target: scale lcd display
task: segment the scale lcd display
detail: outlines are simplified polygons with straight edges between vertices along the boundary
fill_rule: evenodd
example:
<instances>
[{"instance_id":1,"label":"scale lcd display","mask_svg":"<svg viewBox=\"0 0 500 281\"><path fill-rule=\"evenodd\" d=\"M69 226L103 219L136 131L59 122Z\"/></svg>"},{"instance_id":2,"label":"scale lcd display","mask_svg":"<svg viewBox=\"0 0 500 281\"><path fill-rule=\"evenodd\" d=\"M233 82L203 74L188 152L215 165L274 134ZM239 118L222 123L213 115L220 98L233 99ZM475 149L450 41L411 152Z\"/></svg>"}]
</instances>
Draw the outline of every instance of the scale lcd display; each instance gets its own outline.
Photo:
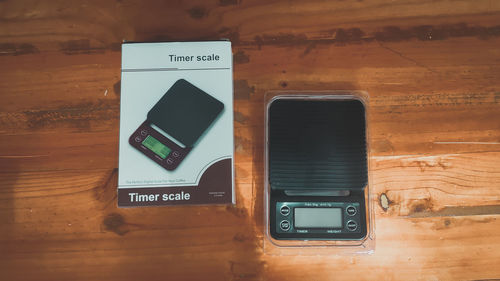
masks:
<instances>
[{"instance_id":1,"label":"scale lcd display","mask_svg":"<svg viewBox=\"0 0 500 281\"><path fill-rule=\"evenodd\" d=\"M295 223L295 227L300 228L342 228L342 208L295 208L294 211Z\"/></svg>"},{"instance_id":2,"label":"scale lcd display","mask_svg":"<svg viewBox=\"0 0 500 281\"><path fill-rule=\"evenodd\" d=\"M163 159L165 159L171 151L171 149L164 145L159 141L150 135L146 137L146 139L142 142L142 146L143 145L152 151Z\"/></svg>"}]
</instances>

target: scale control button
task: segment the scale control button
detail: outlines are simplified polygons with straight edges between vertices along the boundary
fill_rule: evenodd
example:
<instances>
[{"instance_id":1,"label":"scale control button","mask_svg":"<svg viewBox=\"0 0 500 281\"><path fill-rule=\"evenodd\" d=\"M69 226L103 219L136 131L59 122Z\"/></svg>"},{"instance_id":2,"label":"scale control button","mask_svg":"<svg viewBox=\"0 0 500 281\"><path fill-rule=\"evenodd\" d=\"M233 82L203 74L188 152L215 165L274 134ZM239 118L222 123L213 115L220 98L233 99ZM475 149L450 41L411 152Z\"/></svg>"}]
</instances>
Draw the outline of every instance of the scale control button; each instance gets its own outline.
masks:
<instances>
[{"instance_id":1,"label":"scale control button","mask_svg":"<svg viewBox=\"0 0 500 281\"><path fill-rule=\"evenodd\" d=\"M172 154L173 157L179 157L180 155L181 154L177 151L173 151Z\"/></svg>"},{"instance_id":2,"label":"scale control button","mask_svg":"<svg viewBox=\"0 0 500 281\"><path fill-rule=\"evenodd\" d=\"M135 139L136 142L141 142L142 139L138 136L136 136Z\"/></svg>"},{"instance_id":3,"label":"scale control button","mask_svg":"<svg viewBox=\"0 0 500 281\"><path fill-rule=\"evenodd\" d=\"M353 206L348 206L346 209L346 213L350 216L352 216L356 215L357 211L355 207Z\"/></svg>"},{"instance_id":4,"label":"scale control button","mask_svg":"<svg viewBox=\"0 0 500 281\"><path fill-rule=\"evenodd\" d=\"M286 231L288 231L290 229L290 225L289 221L285 220L283 220L282 222L281 220L280 226L281 230Z\"/></svg>"},{"instance_id":5,"label":"scale control button","mask_svg":"<svg viewBox=\"0 0 500 281\"><path fill-rule=\"evenodd\" d=\"M288 216L290 213L290 208L287 206L285 205L281 207L280 212L283 216Z\"/></svg>"},{"instance_id":6,"label":"scale control button","mask_svg":"<svg viewBox=\"0 0 500 281\"><path fill-rule=\"evenodd\" d=\"M141 130L140 134L143 136L145 136L149 133L145 130Z\"/></svg>"},{"instance_id":7,"label":"scale control button","mask_svg":"<svg viewBox=\"0 0 500 281\"><path fill-rule=\"evenodd\" d=\"M168 158L167 157L166 163L170 165L173 164L174 161L172 160L174 159Z\"/></svg>"},{"instance_id":8,"label":"scale control button","mask_svg":"<svg viewBox=\"0 0 500 281\"><path fill-rule=\"evenodd\" d=\"M355 221L351 220L350 219L347 223L347 226L348 230L353 231L355 231L357 228L357 223Z\"/></svg>"}]
</instances>

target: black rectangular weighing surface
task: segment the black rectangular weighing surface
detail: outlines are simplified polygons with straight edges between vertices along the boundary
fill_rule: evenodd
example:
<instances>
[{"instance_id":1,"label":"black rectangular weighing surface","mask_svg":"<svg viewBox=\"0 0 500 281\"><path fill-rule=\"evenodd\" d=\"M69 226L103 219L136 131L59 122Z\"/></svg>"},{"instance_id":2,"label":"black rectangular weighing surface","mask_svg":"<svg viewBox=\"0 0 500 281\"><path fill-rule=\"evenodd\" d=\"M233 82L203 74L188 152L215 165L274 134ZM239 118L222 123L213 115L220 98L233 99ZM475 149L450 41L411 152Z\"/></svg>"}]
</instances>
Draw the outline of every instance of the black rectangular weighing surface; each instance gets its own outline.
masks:
<instances>
[{"instance_id":1,"label":"black rectangular weighing surface","mask_svg":"<svg viewBox=\"0 0 500 281\"><path fill-rule=\"evenodd\" d=\"M187 155L206 130L208 129L224 109L224 104L184 79L180 79L174 83L171 87L153 107L147 114L147 120L141 124L129 138L129 143L144 154L167 170L174 170ZM169 138L151 126L156 126L170 136Z\"/></svg>"},{"instance_id":2,"label":"black rectangular weighing surface","mask_svg":"<svg viewBox=\"0 0 500 281\"><path fill-rule=\"evenodd\" d=\"M269 204L270 235L275 239L294 240L359 240L365 238L367 231L365 197L364 191L368 181L366 139L365 109L363 103L356 99L300 98L277 98L268 105L268 180L270 189ZM300 225L304 225L304 214L324 214L325 218L310 218L319 224L315 227L295 227L295 212L296 208L320 208L309 212L300 211ZM329 227L327 221L342 221L341 226ZM336 212L328 212L327 208L335 208ZM336 218L325 217L332 214L338 214Z\"/></svg>"}]
</instances>

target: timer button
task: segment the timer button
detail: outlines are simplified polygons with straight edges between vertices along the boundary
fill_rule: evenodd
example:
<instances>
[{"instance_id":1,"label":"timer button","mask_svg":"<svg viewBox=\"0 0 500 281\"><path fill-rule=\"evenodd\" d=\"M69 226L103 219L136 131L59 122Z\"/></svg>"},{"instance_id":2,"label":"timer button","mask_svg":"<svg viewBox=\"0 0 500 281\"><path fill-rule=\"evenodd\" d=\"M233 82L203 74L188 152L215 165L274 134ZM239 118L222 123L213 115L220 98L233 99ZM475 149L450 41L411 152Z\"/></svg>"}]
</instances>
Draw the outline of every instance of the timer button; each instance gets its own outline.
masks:
<instances>
[{"instance_id":1,"label":"timer button","mask_svg":"<svg viewBox=\"0 0 500 281\"><path fill-rule=\"evenodd\" d=\"M347 226L348 230L353 231L355 231L357 228L357 223L355 221L351 220L350 219L347 223Z\"/></svg>"},{"instance_id":2,"label":"timer button","mask_svg":"<svg viewBox=\"0 0 500 281\"><path fill-rule=\"evenodd\" d=\"M145 136L149 133L145 130L141 130L140 134L143 136Z\"/></svg>"},{"instance_id":3,"label":"timer button","mask_svg":"<svg viewBox=\"0 0 500 281\"><path fill-rule=\"evenodd\" d=\"M287 206L285 205L281 207L280 212L283 216L288 216L290 213L290 208Z\"/></svg>"},{"instance_id":4,"label":"timer button","mask_svg":"<svg viewBox=\"0 0 500 281\"><path fill-rule=\"evenodd\" d=\"M142 139L138 136L136 136L135 139L136 142L141 142Z\"/></svg>"},{"instance_id":5,"label":"timer button","mask_svg":"<svg viewBox=\"0 0 500 281\"><path fill-rule=\"evenodd\" d=\"M348 206L346 209L346 213L350 216L352 216L356 215L357 211L355 207L353 206Z\"/></svg>"},{"instance_id":6,"label":"timer button","mask_svg":"<svg viewBox=\"0 0 500 281\"><path fill-rule=\"evenodd\" d=\"M173 157L179 157L180 155L181 154L177 151L173 151L172 154Z\"/></svg>"},{"instance_id":7,"label":"timer button","mask_svg":"<svg viewBox=\"0 0 500 281\"><path fill-rule=\"evenodd\" d=\"M286 231L288 231L290 229L290 225L289 221L285 220L283 220L282 222L281 220L280 226L281 230Z\"/></svg>"}]
</instances>

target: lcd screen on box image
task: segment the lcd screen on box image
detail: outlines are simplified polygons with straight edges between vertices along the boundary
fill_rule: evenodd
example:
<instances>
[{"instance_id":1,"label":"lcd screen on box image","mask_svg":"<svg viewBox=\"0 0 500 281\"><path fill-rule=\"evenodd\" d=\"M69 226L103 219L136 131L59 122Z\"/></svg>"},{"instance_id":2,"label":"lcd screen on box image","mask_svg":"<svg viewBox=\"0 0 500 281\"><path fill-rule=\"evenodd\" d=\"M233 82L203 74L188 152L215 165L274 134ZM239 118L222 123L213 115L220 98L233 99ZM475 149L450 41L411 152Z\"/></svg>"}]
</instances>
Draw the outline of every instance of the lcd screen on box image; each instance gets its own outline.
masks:
<instances>
[{"instance_id":1,"label":"lcd screen on box image","mask_svg":"<svg viewBox=\"0 0 500 281\"><path fill-rule=\"evenodd\" d=\"M150 135L146 137L146 138L142 143L144 146L148 148L163 159L165 159L168 155L170 153L171 149L164 145L156 139Z\"/></svg>"},{"instance_id":2,"label":"lcd screen on box image","mask_svg":"<svg viewBox=\"0 0 500 281\"><path fill-rule=\"evenodd\" d=\"M342 227L342 221L341 208L295 208L295 227L300 228L338 228Z\"/></svg>"}]
</instances>

